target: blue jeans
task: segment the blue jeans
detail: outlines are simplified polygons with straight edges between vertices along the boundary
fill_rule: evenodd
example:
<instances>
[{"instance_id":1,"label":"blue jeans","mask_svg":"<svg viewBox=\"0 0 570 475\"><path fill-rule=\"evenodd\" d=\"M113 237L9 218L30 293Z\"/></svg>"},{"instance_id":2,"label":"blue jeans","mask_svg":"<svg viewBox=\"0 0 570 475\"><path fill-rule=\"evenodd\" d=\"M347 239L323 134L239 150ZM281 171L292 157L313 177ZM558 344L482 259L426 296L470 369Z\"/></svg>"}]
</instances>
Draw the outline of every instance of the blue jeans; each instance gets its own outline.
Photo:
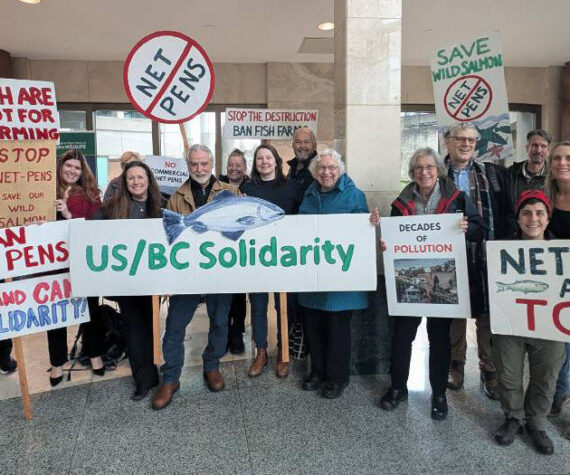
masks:
<instances>
[{"instance_id":1,"label":"blue jeans","mask_svg":"<svg viewBox=\"0 0 570 475\"><path fill-rule=\"evenodd\" d=\"M267 348L267 334L268 328L267 321L268 299L268 293L253 293L248 295L251 305L251 319L253 338L257 348ZM296 294L287 293L288 332L291 326L296 309ZM277 315L278 342L279 348L281 345L280 305L279 297L280 293L274 293L274 298L275 308Z\"/></svg>"},{"instance_id":2,"label":"blue jeans","mask_svg":"<svg viewBox=\"0 0 570 475\"><path fill-rule=\"evenodd\" d=\"M172 383L179 380L184 362L184 341L186 329L193 317L200 300L200 295L172 295L170 300L163 343L163 355L165 362L160 368L163 375L163 383ZM219 369L219 361L226 351L228 328L228 314L233 294L209 294L207 298L207 311L210 323L208 337L208 344L203 353L203 372Z\"/></svg>"},{"instance_id":3,"label":"blue jeans","mask_svg":"<svg viewBox=\"0 0 570 475\"><path fill-rule=\"evenodd\" d=\"M560 370L556 384L556 392L554 396L554 400L560 401L564 396L570 393L570 383L569 379L570 367L570 343L565 343L566 356L563 364Z\"/></svg>"}]
</instances>

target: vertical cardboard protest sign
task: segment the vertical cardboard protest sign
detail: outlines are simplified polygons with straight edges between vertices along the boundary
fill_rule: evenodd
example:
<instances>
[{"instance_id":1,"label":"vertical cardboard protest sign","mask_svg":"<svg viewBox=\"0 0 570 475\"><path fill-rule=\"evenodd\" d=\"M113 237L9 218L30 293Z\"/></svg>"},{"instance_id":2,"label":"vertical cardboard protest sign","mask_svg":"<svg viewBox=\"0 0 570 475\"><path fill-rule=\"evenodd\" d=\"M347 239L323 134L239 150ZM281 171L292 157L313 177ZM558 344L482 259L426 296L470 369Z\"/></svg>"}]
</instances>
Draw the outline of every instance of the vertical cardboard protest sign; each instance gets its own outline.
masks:
<instances>
[{"instance_id":1,"label":"vertical cardboard protest sign","mask_svg":"<svg viewBox=\"0 0 570 475\"><path fill-rule=\"evenodd\" d=\"M460 230L461 214L437 214L399 217L383 217L381 221L382 237L388 246L383 255L389 315L459 318L470 318L469 284L468 279L465 234Z\"/></svg>"},{"instance_id":2,"label":"vertical cardboard protest sign","mask_svg":"<svg viewBox=\"0 0 570 475\"><path fill-rule=\"evenodd\" d=\"M570 342L570 248L567 240L536 241L532 240L518 241L487 241L487 258L490 316L492 333L559 341Z\"/></svg>"},{"instance_id":3,"label":"vertical cardboard protest sign","mask_svg":"<svg viewBox=\"0 0 570 475\"><path fill-rule=\"evenodd\" d=\"M458 122L471 122L476 126L480 137L477 143L475 154L482 161L509 161L513 159L513 151L506 85L504 75L503 60L498 34L488 34L471 39L466 39L437 49L431 59L431 70L437 119L441 136L452 125Z\"/></svg>"},{"instance_id":4,"label":"vertical cardboard protest sign","mask_svg":"<svg viewBox=\"0 0 570 475\"><path fill-rule=\"evenodd\" d=\"M55 210L54 206L56 183L55 171L56 165L55 141L46 141L0 142L0 227L9 227L26 225L41 222L55 221Z\"/></svg>"}]
</instances>

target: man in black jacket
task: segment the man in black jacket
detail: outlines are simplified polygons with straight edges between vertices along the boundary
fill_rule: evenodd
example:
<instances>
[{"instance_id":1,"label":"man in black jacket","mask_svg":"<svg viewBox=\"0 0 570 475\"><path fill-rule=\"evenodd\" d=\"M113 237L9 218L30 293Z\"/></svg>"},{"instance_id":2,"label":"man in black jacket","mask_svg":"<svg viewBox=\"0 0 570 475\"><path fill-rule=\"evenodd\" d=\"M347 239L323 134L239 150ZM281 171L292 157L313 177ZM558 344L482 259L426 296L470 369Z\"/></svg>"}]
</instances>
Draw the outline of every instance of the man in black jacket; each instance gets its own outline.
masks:
<instances>
[{"instance_id":1,"label":"man in black jacket","mask_svg":"<svg viewBox=\"0 0 570 475\"><path fill-rule=\"evenodd\" d=\"M313 176L309 170L309 165L316 155L317 144L315 136L312 130L307 127L302 127L295 131L292 146L296 157L286 163L290 166L287 178L293 180L302 186L304 192L314 180Z\"/></svg>"},{"instance_id":2,"label":"man in black jacket","mask_svg":"<svg viewBox=\"0 0 570 475\"><path fill-rule=\"evenodd\" d=\"M446 159L449 169L449 175L454 181L458 189L464 192L472 201L487 227L486 240L504 239L513 236L516 230L516 223L513 210L508 181L505 168L491 163L480 163L473 158L478 135L476 127L469 122L454 124L446 135L446 147L449 153ZM479 361L481 377L486 395L496 400L497 381L491 346L491 335L488 305L488 294L486 272L485 241L481 243L467 243L467 247L472 317L476 318ZM461 389L464 381L464 367L467 347L466 336L466 320L453 319L450 329L450 334L452 353L448 384L449 389Z\"/></svg>"},{"instance_id":3,"label":"man in black jacket","mask_svg":"<svg viewBox=\"0 0 570 475\"><path fill-rule=\"evenodd\" d=\"M520 162L515 162L512 166L508 168L507 173L510 183L510 192L514 202L521 192L532 189L544 190L547 171L547 167L546 163L552 139L550 135L547 131L540 129L531 130L527 135L527 142L526 149L528 156L527 160Z\"/></svg>"}]
</instances>

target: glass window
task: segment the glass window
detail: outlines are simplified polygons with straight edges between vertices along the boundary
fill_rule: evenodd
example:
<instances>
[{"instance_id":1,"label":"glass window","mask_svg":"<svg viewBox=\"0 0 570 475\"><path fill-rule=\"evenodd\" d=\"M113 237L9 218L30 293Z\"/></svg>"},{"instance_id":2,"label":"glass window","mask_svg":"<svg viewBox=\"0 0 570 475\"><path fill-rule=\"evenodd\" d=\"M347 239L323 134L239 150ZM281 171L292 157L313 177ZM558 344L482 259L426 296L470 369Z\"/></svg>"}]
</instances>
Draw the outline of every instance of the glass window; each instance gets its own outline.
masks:
<instances>
[{"instance_id":1,"label":"glass window","mask_svg":"<svg viewBox=\"0 0 570 475\"><path fill-rule=\"evenodd\" d=\"M527 133L536 128L536 115L534 112L516 111L509 112L511 124L512 135L514 154L514 160L504 164L509 167L513 161L517 162L526 160L528 158L526 150L526 137Z\"/></svg>"},{"instance_id":2,"label":"glass window","mask_svg":"<svg viewBox=\"0 0 570 475\"><path fill-rule=\"evenodd\" d=\"M64 132L75 131L81 130L82 131L87 129L87 112L85 111L63 110L59 110L60 126L60 131Z\"/></svg>"},{"instance_id":3,"label":"glass window","mask_svg":"<svg viewBox=\"0 0 570 475\"><path fill-rule=\"evenodd\" d=\"M200 144L208 146L215 155L216 133L216 127L215 112L209 112L207 111L194 118L184 124L189 144ZM179 124L159 124L160 146L161 155L177 158L184 158L184 149L181 131Z\"/></svg>"},{"instance_id":4,"label":"glass window","mask_svg":"<svg viewBox=\"0 0 570 475\"><path fill-rule=\"evenodd\" d=\"M139 152L143 155L152 155L153 149L152 140L152 121L136 111L108 110L95 110L95 132L96 130L98 184L101 189L105 189L109 181L120 173L119 159L123 152L130 150Z\"/></svg>"},{"instance_id":5,"label":"glass window","mask_svg":"<svg viewBox=\"0 0 570 475\"><path fill-rule=\"evenodd\" d=\"M401 179L402 183L407 183L411 180L408 175L408 168L409 160L414 151L419 148L428 146L438 150L438 129L436 116L435 112L409 111L411 112L401 112Z\"/></svg>"}]
</instances>

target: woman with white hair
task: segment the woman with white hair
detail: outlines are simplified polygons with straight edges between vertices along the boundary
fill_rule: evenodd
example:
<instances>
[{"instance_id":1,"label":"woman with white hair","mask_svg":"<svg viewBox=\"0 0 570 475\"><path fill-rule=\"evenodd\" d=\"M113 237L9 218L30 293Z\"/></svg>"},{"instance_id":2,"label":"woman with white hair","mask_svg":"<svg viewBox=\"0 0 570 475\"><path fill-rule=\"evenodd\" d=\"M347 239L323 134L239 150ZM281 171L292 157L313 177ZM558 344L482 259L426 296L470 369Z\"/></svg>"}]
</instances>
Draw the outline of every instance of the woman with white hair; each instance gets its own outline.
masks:
<instances>
[{"instance_id":1,"label":"woman with white hair","mask_svg":"<svg viewBox=\"0 0 570 475\"><path fill-rule=\"evenodd\" d=\"M307 391L318 390L322 385L322 397L332 399L340 397L349 380L349 369L351 349L351 317L354 310L365 309L368 305L366 292L310 292L298 294L298 301L304 316L304 323L311 355L311 373L303 380L302 388ZM309 169L316 180L308 187L298 213L300 214L368 213L368 208L364 194L345 173L345 166L339 154L331 149L320 152L311 162Z\"/></svg>"},{"instance_id":2,"label":"woman with white hair","mask_svg":"<svg viewBox=\"0 0 570 475\"><path fill-rule=\"evenodd\" d=\"M427 147L416 150L409 161L409 176L413 181L403 189L392 205L392 216L405 216L461 212L466 216L461 223L461 228L469 241L479 241L483 238L484 226L470 199L466 198L464 193L457 190L452 180L447 177L446 167L434 149ZM392 339L391 366L391 386L381 400L381 408L385 410L393 410L403 401L407 400L408 395L407 382L409 374L412 346L417 330L422 318L411 316L396 316L394 320L394 331ZM447 375L450 359L450 347L449 327L452 319L439 317L427 317L427 331L430 345L429 364L429 376L432 392L431 418L441 421L447 417L448 411L446 396Z\"/></svg>"}]
</instances>

